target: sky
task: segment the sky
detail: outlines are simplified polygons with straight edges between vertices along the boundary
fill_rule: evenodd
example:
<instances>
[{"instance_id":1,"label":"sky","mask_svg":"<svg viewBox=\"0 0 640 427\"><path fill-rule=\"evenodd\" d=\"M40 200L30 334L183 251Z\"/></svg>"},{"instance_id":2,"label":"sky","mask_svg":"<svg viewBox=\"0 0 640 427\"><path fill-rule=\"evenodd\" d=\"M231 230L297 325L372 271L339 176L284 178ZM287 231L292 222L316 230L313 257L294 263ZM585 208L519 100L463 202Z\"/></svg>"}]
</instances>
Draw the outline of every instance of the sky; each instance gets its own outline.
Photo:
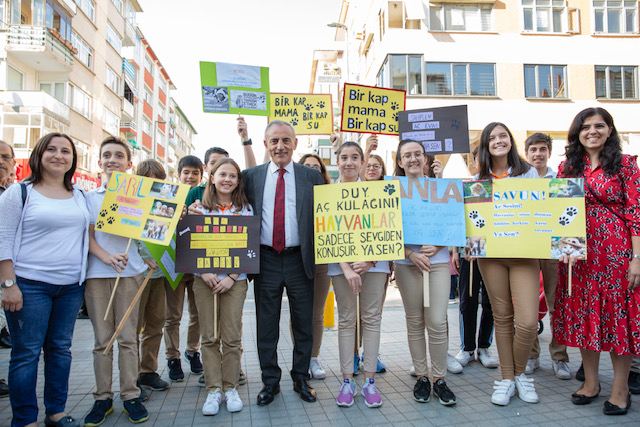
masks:
<instances>
[{"instance_id":1,"label":"sky","mask_svg":"<svg viewBox=\"0 0 640 427\"><path fill-rule=\"evenodd\" d=\"M270 87L272 92L308 92L313 50L340 47L338 42L333 42L334 30L325 25L338 20L341 1L335 0L139 0L143 12L137 15L138 25L177 88L172 95L198 133L194 138L195 154L201 157L210 146L222 146L243 166L242 148L236 130L236 115L203 113L199 69L199 61L223 62L270 67ZM258 162L264 156L263 132L267 122L266 117L245 116Z\"/></svg>"}]
</instances>

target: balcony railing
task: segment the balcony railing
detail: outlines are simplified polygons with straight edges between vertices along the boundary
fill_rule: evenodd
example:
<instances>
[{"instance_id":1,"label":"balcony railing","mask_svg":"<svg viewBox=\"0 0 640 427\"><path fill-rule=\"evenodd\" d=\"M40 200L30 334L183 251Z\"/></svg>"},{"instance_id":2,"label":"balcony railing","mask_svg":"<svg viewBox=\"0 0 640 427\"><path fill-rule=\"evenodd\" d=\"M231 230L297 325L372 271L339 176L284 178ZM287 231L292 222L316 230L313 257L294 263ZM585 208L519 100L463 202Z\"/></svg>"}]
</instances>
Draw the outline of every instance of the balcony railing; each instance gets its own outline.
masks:
<instances>
[{"instance_id":1,"label":"balcony railing","mask_svg":"<svg viewBox=\"0 0 640 427\"><path fill-rule=\"evenodd\" d=\"M27 111L25 110L41 111L53 116L68 125L69 123L69 107L44 91L2 91L0 94L0 103L5 107L11 108L15 111Z\"/></svg>"},{"instance_id":2,"label":"balcony railing","mask_svg":"<svg viewBox=\"0 0 640 427\"><path fill-rule=\"evenodd\" d=\"M32 53L38 55L39 59L53 59L59 64L65 67L71 67L74 61L73 54L75 49L68 40L64 40L55 29L48 29L44 27L37 26L15 25L8 26L7 45L7 51L14 52ZM46 56L41 54L46 52Z\"/></svg>"}]
</instances>

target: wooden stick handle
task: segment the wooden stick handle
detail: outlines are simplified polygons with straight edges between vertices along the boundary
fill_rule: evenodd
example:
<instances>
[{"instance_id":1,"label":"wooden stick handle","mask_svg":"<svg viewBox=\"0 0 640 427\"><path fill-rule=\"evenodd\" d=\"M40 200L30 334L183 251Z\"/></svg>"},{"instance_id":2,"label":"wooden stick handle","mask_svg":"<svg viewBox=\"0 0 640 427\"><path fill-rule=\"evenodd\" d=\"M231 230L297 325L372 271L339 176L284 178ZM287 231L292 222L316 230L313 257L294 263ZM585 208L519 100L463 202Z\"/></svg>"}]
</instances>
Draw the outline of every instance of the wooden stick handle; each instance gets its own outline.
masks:
<instances>
[{"instance_id":1,"label":"wooden stick handle","mask_svg":"<svg viewBox=\"0 0 640 427\"><path fill-rule=\"evenodd\" d=\"M569 260L568 273L568 293L570 297L572 294L572 266L571 259Z\"/></svg>"},{"instance_id":2,"label":"wooden stick handle","mask_svg":"<svg viewBox=\"0 0 640 427\"><path fill-rule=\"evenodd\" d=\"M430 307L430 272L426 271L422 271L423 277L423 307Z\"/></svg>"},{"instance_id":3,"label":"wooden stick handle","mask_svg":"<svg viewBox=\"0 0 640 427\"><path fill-rule=\"evenodd\" d=\"M102 354L106 356L111 349L116 339L124 328L127 321L136 305L139 301L143 292L151 278L152 274L154 273L155 269L150 269L147 274L143 282L137 291L132 301L129 306L125 312L116 329L108 344Z\"/></svg>"},{"instance_id":4,"label":"wooden stick handle","mask_svg":"<svg viewBox=\"0 0 640 427\"><path fill-rule=\"evenodd\" d=\"M474 261L473 259L469 261L470 268L469 279L469 297L472 297L473 287L474 264Z\"/></svg>"},{"instance_id":5,"label":"wooden stick handle","mask_svg":"<svg viewBox=\"0 0 640 427\"><path fill-rule=\"evenodd\" d=\"M218 295L219 294L215 293L213 295L213 306L214 314L213 321L214 335L214 339L218 339Z\"/></svg>"},{"instance_id":6,"label":"wooden stick handle","mask_svg":"<svg viewBox=\"0 0 640 427\"><path fill-rule=\"evenodd\" d=\"M359 354L360 344L360 329L361 328L360 321L360 295L358 292L356 295L356 347Z\"/></svg>"},{"instance_id":7,"label":"wooden stick handle","mask_svg":"<svg viewBox=\"0 0 640 427\"><path fill-rule=\"evenodd\" d=\"M108 315L111 309L114 297L118 287L121 275L119 272L117 276L116 275L116 280L113 288L103 320L106 321L108 317ZM132 241L132 240L133 239L129 238L125 253L128 254Z\"/></svg>"}]
</instances>

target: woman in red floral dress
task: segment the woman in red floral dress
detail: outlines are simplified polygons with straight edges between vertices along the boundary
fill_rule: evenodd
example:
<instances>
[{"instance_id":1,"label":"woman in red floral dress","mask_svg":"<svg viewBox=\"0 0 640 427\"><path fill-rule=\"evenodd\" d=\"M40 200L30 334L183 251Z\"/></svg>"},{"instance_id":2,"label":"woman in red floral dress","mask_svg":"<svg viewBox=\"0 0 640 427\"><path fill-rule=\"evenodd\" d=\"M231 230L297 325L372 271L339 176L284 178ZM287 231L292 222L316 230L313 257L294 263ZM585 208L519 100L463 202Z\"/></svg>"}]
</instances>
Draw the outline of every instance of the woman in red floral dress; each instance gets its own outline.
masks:
<instances>
[{"instance_id":1,"label":"woman in red floral dress","mask_svg":"<svg viewBox=\"0 0 640 427\"><path fill-rule=\"evenodd\" d=\"M592 402L600 392L598 372L600 352L609 352L613 363L614 377L610 399L604 403L603 412L607 415L624 415L631 403L627 382L632 356L640 354L640 269L640 172L636 157L622 154L620 140L611 115L603 108L589 108L580 112L574 119L569 130L565 161L559 167L558 177L583 177L585 190L587 245L587 260L574 263L572 278L572 295L568 296L566 264L560 264L559 281L556 293L556 309L553 321L553 333L559 343L580 348L585 372L585 381L577 392L572 395L572 402L580 406Z\"/></svg>"}]
</instances>

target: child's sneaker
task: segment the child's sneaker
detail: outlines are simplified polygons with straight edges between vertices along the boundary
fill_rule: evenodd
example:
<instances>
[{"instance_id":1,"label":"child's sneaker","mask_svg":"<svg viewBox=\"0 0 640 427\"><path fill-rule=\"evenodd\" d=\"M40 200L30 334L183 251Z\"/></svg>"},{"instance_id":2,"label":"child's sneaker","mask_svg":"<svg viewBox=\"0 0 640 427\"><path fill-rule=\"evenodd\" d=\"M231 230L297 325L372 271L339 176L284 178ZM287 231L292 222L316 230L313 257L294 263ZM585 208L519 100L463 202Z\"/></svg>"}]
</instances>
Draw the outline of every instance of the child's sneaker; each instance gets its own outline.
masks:
<instances>
[{"instance_id":1,"label":"child's sneaker","mask_svg":"<svg viewBox=\"0 0 640 427\"><path fill-rule=\"evenodd\" d=\"M123 402L124 411L128 416L129 421L136 424L141 423L147 421L149 417L146 409L139 398L134 398Z\"/></svg>"},{"instance_id":2,"label":"child's sneaker","mask_svg":"<svg viewBox=\"0 0 640 427\"><path fill-rule=\"evenodd\" d=\"M240 412L243 408L243 403L236 389L232 388L225 391L225 399L228 411L233 413L234 412Z\"/></svg>"},{"instance_id":3,"label":"child's sneaker","mask_svg":"<svg viewBox=\"0 0 640 427\"><path fill-rule=\"evenodd\" d=\"M337 406L344 407L351 407L354 402L354 398L356 391L356 387L355 382L351 379L344 379L341 385L336 401Z\"/></svg>"},{"instance_id":4,"label":"child's sneaker","mask_svg":"<svg viewBox=\"0 0 640 427\"><path fill-rule=\"evenodd\" d=\"M216 391L209 391L205 402L202 408L203 415L208 416L214 415L218 414L220 405L222 402L222 395L219 389L214 390Z\"/></svg>"},{"instance_id":5,"label":"child's sneaker","mask_svg":"<svg viewBox=\"0 0 640 427\"><path fill-rule=\"evenodd\" d=\"M361 393L364 398L365 405L370 408L376 408L382 406L382 397L375 384L375 378L367 378L364 385L363 385Z\"/></svg>"},{"instance_id":6,"label":"child's sneaker","mask_svg":"<svg viewBox=\"0 0 640 427\"><path fill-rule=\"evenodd\" d=\"M500 381L494 381L494 391L491 398L491 402L496 405L505 406L509 404L510 400L515 394L516 390L515 384L514 380L504 379Z\"/></svg>"}]
</instances>

